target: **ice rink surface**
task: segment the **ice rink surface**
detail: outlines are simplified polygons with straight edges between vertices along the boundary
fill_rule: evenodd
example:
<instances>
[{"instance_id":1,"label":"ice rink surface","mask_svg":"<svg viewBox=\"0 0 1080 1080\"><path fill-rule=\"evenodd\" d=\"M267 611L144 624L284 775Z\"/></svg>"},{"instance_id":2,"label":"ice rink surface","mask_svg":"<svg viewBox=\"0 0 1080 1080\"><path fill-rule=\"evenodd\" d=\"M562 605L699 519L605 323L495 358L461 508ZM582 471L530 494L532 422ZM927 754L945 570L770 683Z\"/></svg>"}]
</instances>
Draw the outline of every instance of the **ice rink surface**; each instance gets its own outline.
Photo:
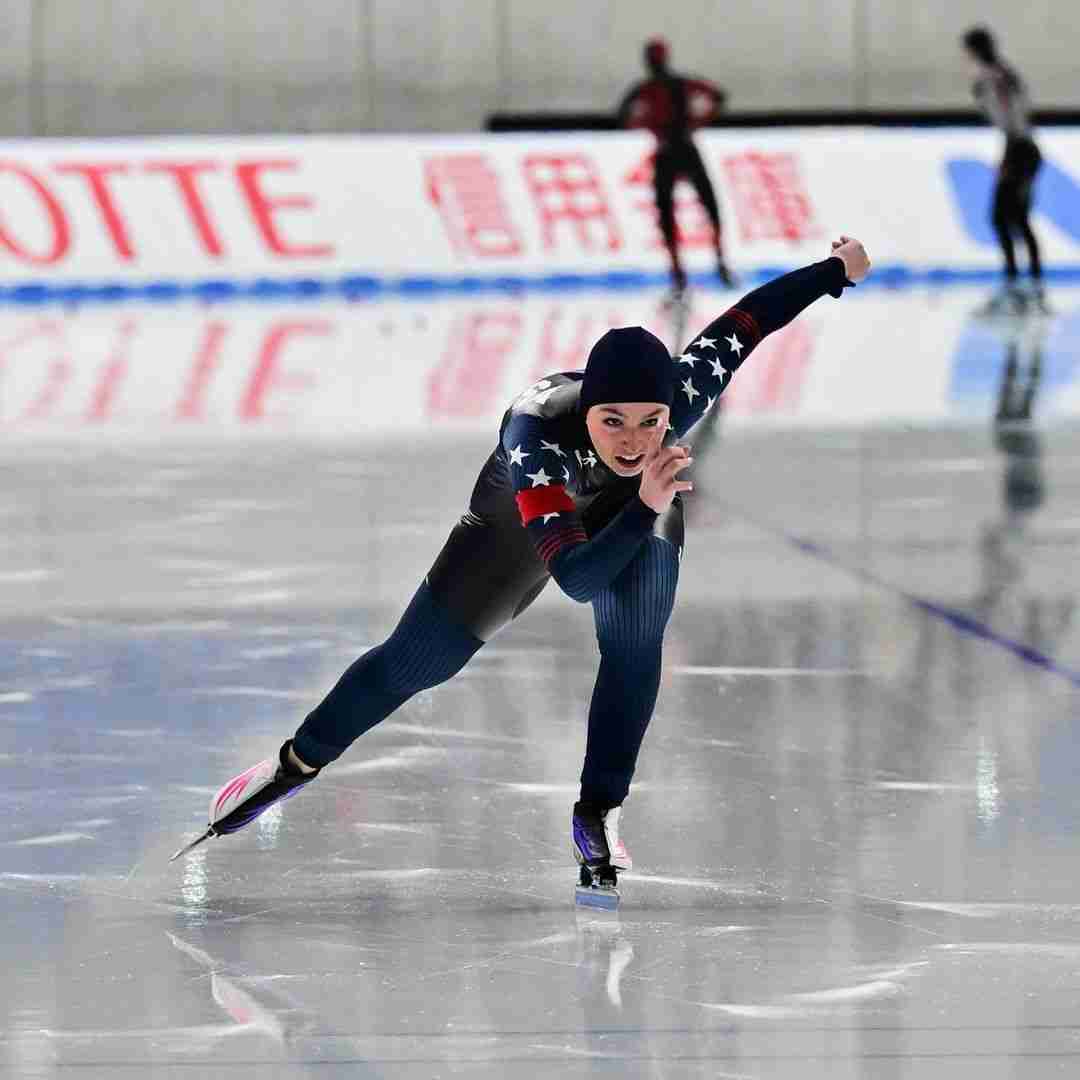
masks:
<instances>
[{"instance_id":1,"label":"ice rink surface","mask_svg":"<svg viewBox=\"0 0 1080 1080\"><path fill-rule=\"evenodd\" d=\"M571 1077L1040 1080L1080 1069L1080 576L1080 294L1059 289L1053 316L1019 322L973 318L983 293L863 291L840 304L822 301L740 373L724 413L693 437L698 462L678 604L667 636L664 684L623 822L634 860L617 917L575 910L568 832L596 658L591 615L552 587L452 683L412 700L293 801L172 865L168 854L205 826L208 796L229 777L275 749L354 657L387 634L462 508L510 397L545 371L576 367L606 322L661 320L657 297L634 295L264 307L8 312L0 323L1 492L0 845L0 1073L18 1078ZM729 298L700 294L701 323Z\"/></svg>"}]
</instances>

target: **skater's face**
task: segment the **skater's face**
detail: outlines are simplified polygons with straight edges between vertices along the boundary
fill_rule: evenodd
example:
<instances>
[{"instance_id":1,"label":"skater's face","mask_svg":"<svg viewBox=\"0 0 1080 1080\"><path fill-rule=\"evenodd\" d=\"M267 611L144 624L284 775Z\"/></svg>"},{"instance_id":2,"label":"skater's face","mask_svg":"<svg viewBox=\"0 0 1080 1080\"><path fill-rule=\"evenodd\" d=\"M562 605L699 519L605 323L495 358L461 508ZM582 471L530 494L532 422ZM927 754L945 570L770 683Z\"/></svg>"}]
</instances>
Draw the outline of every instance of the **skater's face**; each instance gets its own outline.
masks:
<instances>
[{"instance_id":1,"label":"skater's face","mask_svg":"<svg viewBox=\"0 0 1080 1080\"><path fill-rule=\"evenodd\" d=\"M646 461L660 446L669 424L670 408L660 403L610 403L591 407L586 415L586 424L592 444L601 460L619 476L628 477L639 475L643 471Z\"/></svg>"}]
</instances>

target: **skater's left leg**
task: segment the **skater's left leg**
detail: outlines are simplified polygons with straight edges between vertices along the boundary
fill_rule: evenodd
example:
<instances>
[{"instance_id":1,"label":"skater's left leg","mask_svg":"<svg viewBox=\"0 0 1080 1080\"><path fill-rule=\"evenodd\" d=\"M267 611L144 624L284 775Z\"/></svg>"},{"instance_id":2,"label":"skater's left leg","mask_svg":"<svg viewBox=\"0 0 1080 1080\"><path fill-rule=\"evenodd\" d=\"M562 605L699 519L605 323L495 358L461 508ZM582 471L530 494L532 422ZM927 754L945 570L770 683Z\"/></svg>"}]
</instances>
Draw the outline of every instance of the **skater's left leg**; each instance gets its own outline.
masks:
<instances>
[{"instance_id":1,"label":"skater's left leg","mask_svg":"<svg viewBox=\"0 0 1080 1080\"><path fill-rule=\"evenodd\" d=\"M274 804L312 781L322 768L338 758L357 737L383 720L419 691L439 685L454 676L493 634L528 608L548 581L547 569L537 555L512 503L502 517L469 511L456 526L390 637L356 661L275 757L264 760L228 782L212 799L208 829L201 839L238 830Z\"/></svg>"},{"instance_id":2,"label":"skater's left leg","mask_svg":"<svg viewBox=\"0 0 1080 1080\"><path fill-rule=\"evenodd\" d=\"M994 194L992 210L992 221L1005 262L1005 274L1008 285L1014 283L1018 275L1013 236L1013 231L1019 224L1020 210L1016 179L1004 164L998 176Z\"/></svg>"},{"instance_id":3,"label":"skater's left leg","mask_svg":"<svg viewBox=\"0 0 1080 1080\"><path fill-rule=\"evenodd\" d=\"M433 595L427 579L420 586L391 636L355 662L275 756L264 760L230 780L212 797L207 830L196 844L209 837L238 831L278 802L290 797L315 779L323 767L336 759L357 737L388 716L416 693L446 681L461 669L484 643L453 617Z\"/></svg>"},{"instance_id":4,"label":"skater's left leg","mask_svg":"<svg viewBox=\"0 0 1080 1080\"><path fill-rule=\"evenodd\" d=\"M709 218L714 232L714 244L717 260L718 275L723 283L729 286L735 283L727 264L724 253L722 223L719 205L710 177L696 146L691 145L687 155L685 170L687 178L693 187Z\"/></svg>"},{"instance_id":5,"label":"skater's left leg","mask_svg":"<svg viewBox=\"0 0 1080 1080\"><path fill-rule=\"evenodd\" d=\"M355 739L393 713L413 695L450 680L492 636L528 608L548 581L547 573L517 515L516 505L507 500L510 508L498 518L470 510L452 530L436 560L390 638L357 660L298 730L295 739L297 753L305 763L322 767L337 759Z\"/></svg>"},{"instance_id":6,"label":"skater's left leg","mask_svg":"<svg viewBox=\"0 0 1080 1080\"><path fill-rule=\"evenodd\" d=\"M581 778L581 804L601 813L622 803L628 792L638 754L656 702L660 679L663 635L674 604L679 568L679 547L656 535L650 537L612 586L600 594L593 603L601 660L590 708L585 762Z\"/></svg>"}]
</instances>

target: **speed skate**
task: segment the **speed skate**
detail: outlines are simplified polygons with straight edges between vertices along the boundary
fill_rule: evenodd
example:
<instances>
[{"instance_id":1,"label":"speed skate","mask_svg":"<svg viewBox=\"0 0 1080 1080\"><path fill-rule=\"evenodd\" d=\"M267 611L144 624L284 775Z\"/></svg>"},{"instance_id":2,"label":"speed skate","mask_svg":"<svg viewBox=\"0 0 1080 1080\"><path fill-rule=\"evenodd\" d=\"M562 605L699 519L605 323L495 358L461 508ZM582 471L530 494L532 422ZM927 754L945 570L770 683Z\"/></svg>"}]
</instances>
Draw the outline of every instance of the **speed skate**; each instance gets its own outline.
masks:
<instances>
[{"instance_id":1,"label":"speed skate","mask_svg":"<svg viewBox=\"0 0 1080 1080\"><path fill-rule=\"evenodd\" d=\"M304 774L297 772L288 759L292 740L287 740L276 755L260 762L230 780L214 794L210 802L208 827L199 837L180 848L169 860L174 861L212 837L233 833L250 823L276 803L291 797L317 777L319 770Z\"/></svg>"},{"instance_id":2,"label":"speed skate","mask_svg":"<svg viewBox=\"0 0 1080 1080\"><path fill-rule=\"evenodd\" d=\"M575 890L575 903L582 906L611 910L617 909L620 901L618 887L618 871L631 869L632 864L629 854L619 835L620 806L601 811L580 802L575 805L572 818L572 840L573 854L580 867L578 883Z\"/></svg>"}]
</instances>

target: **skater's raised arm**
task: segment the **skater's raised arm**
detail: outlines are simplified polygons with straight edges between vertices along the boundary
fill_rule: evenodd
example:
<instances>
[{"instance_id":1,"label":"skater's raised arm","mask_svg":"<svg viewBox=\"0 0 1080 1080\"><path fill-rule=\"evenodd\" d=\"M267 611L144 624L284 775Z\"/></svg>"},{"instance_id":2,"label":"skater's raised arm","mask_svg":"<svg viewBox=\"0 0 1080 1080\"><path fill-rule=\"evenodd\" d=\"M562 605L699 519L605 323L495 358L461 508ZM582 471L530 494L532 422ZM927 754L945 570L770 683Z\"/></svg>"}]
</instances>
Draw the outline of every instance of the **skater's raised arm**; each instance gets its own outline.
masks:
<instances>
[{"instance_id":1,"label":"skater's raised arm","mask_svg":"<svg viewBox=\"0 0 1080 1080\"><path fill-rule=\"evenodd\" d=\"M765 337L786 325L814 301L827 294L838 298L845 289L864 279L869 272L870 261L861 243L846 236L833 243L833 253L829 258L779 277L752 291L708 326L675 361L679 371L671 418L672 427L681 438L703 415L730 383L732 375Z\"/></svg>"}]
</instances>

